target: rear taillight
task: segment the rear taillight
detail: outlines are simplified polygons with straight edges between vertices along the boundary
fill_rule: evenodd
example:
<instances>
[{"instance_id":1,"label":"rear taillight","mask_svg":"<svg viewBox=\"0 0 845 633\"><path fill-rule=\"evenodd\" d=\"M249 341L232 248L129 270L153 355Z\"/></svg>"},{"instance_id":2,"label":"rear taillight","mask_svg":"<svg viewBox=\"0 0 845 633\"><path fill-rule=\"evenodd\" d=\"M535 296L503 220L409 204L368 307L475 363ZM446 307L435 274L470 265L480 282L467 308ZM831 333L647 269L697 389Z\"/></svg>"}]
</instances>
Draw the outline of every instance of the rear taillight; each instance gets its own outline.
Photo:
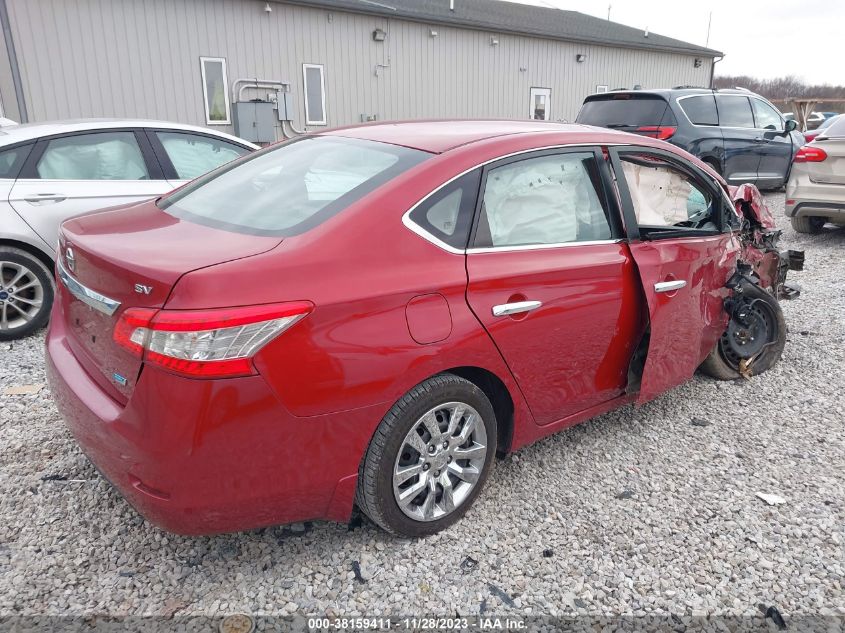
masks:
<instances>
[{"instance_id":1,"label":"rear taillight","mask_svg":"<svg viewBox=\"0 0 845 633\"><path fill-rule=\"evenodd\" d=\"M819 147L809 145L805 145L799 149L794 158L794 162L798 163L801 162L822 162L827 159L828 155L824 150Z\"/></svg>"},{"instance_id":2,"label":"rear taillight","mask_svg":"<svg viewBox=\"0 0 845 633\"><path fill-rule=\"evenodd\" d=\"M673 136L677 129L675 126L641 126L636 129L636 132L642 135L663 140L667 140Z\"/></svg>"},{"instance_id":3,"label":"rear taillight","mask_svg":"<svg viewBox=\"0 0 845 633\"><path fill-rule=\"evenodd\" d=\"M124 311L114 329L114 340L131 353L149 363L179 374L192 377L230 377L256 374L252 358L263 346L308 314L313 308L313 304L304 301L210 310L159 310L144 308L130 308Z\"/></svg>"},{"instance_id":4,"label":"rear taillight","mask_svg":"<svg viewBox=\"0 0 845 633\"><path fill-rule=\"evenodd\" d=\"M805 132L804 135L805 139L808 143L812 141L817 137L820 132L818 131L814 131L812 132Z\"/></svg>"}]
</instances>

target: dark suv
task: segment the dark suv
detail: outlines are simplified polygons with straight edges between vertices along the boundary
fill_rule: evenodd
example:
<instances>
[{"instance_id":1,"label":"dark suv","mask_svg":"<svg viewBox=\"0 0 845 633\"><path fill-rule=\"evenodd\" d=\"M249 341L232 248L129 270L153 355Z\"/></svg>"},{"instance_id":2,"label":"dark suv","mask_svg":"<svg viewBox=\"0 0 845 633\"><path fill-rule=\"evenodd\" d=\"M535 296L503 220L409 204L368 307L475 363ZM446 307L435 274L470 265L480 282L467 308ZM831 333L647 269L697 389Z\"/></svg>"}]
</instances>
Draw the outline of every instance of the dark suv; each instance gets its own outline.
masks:
<instances>
[{"instance_id":1,"label":"dark suv","mask_svg":"<svg viewBox=\"0 0 845 633\"><path fill-rule=\"evenodd\" d=\"M577 117L577 123L618 129L666 140L686 150L709 164L731 184L750 182L762 189L779 188L786 183L794 155L804 143L803 135L795 131L795 122L786 120L772 104L760 96L744 90L717 90L678 88L674 89L619 91L590 95L586 98Z\"/></svg>"}]
</instances>

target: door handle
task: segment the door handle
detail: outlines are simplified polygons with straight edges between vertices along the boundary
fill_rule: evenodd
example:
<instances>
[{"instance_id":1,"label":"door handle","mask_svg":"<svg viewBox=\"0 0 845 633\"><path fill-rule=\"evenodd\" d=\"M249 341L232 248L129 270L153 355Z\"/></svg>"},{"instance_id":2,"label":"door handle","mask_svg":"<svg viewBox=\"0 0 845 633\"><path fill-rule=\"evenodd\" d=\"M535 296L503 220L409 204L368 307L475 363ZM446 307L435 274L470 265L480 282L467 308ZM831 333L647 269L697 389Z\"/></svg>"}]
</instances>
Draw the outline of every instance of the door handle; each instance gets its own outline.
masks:
<instances>
[{"instance_id":1,"label":"door handle","mask_svg":"<svg viewBox=\"0 0 845 633\"><path fill-rule=\"evenodd\" d=\"M492 311L493 316L498 317L528 312L536 309L542 306L542 302L538 301L521 301L519 302L509 303L493 306Z\"/></svg>"},{"instance_id":2,"label":"door handle","mask_svg":"<svg viewBox=\"0 0 845 633\"><path fill-rule=\"evenodd\" d=\"M687 284L686 280L671 280L669 281L659 282L654 284L654 289L656 293L663 293L672 292L680 289L686 286Z\"/></svg>"},{"instance_id":3,"label":"door handle","mask_svg":"<svg viewBox=\"0 0 845 633\"><path fill-rule=\"evenodd\" d=\"M26 197L23 199L32 204L40 204L46 202L60 202L66 199L65 195L57 193L41 193Z\"/></svg>"}]
</instances>

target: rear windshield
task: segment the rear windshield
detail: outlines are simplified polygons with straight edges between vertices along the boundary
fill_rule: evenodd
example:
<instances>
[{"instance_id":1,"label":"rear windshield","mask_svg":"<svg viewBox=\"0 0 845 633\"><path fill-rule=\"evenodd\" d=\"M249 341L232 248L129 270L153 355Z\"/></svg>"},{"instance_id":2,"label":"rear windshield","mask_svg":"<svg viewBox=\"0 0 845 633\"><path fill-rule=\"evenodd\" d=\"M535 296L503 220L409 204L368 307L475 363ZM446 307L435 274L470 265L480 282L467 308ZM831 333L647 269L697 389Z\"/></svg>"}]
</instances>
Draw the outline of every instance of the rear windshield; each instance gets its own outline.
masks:
<instances>
[{"instance_id":1,"label":"rear windshield","mask_svg":"<svg viewBox=\"0 0 845 633\"><path fill-rule=\"evenodd\" d=\"M199 179L159 201L159 207L170 215L217 228L258 235L287 236L296 235L316 226L396 176L431 156L426 152L383 143L338 137L322 136L301 139L258 152Z\"/></svg>"},{"instance_id":2,"label":"rear windshield","mask_svg":"<svg viewBox=\"0 0 845 633\"><path fill-rule=\"evenodd\" d=\"M675 119L666 101L659 97L647 95L632 95L626 93L589 100L584 103L578 115L576 122L582 124L616 128L647 126L676 125Z\"/></svg>"},{"instance_id":3,"label":"rear windshield","mask_svg":"<svg viewBox=\"0 0 845 633\"><path fill-rule=\"evenodd\" d=\"M821 136L832 138L840 138L845 137L845 116L840 116L835 118L835 120L832 124L825 128Z\"/></svg>"}]
</instances>

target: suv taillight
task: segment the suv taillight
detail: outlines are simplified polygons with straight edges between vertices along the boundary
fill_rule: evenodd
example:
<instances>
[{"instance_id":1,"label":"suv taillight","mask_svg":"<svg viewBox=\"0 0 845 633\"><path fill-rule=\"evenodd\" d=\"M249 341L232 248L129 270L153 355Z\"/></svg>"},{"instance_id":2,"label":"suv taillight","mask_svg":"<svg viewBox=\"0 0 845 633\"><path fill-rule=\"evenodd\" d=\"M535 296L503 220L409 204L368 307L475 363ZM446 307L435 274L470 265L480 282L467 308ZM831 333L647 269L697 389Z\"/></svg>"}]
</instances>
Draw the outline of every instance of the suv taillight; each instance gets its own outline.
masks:
<instances>
[{"instance_id":1,"label":"suv taillight","mask_svg":"<svg viewBox=\"0 0 845 633\"><path fill-rule=\"evenodd\" d=\"M637 133L650 137L662 140L666 140L672 137L676 131L678 127L670 126L641 126L636 129Z\"/></svg>"},{"instance_id":2,"label":"suv taillight","mask_svg":"<svg viewBox=\"0 0 845 633\"><path fill-rule=\"evenodd\" d=\"M159 366L174 373L196 378L213 378L251 375L257 373L251 359L263 346L307 315L314 307L310 302L299 301L286 303L207 310L161 310L145 308L129 308L122 313L113 333L114 341L145 362Z\"/></svg>"},{"instance_id":3,"label":"suv taillight","mask_svg":"<svg viewBox=\"0 0 845 633\"><path fill-rule=\"evenodd\" d=\"M828 155L822 148L810 145L805 145L799 149L794 158L794 162L798 163L801 162L822 162L827 159Z\"/></svg>"}]
</instances>

